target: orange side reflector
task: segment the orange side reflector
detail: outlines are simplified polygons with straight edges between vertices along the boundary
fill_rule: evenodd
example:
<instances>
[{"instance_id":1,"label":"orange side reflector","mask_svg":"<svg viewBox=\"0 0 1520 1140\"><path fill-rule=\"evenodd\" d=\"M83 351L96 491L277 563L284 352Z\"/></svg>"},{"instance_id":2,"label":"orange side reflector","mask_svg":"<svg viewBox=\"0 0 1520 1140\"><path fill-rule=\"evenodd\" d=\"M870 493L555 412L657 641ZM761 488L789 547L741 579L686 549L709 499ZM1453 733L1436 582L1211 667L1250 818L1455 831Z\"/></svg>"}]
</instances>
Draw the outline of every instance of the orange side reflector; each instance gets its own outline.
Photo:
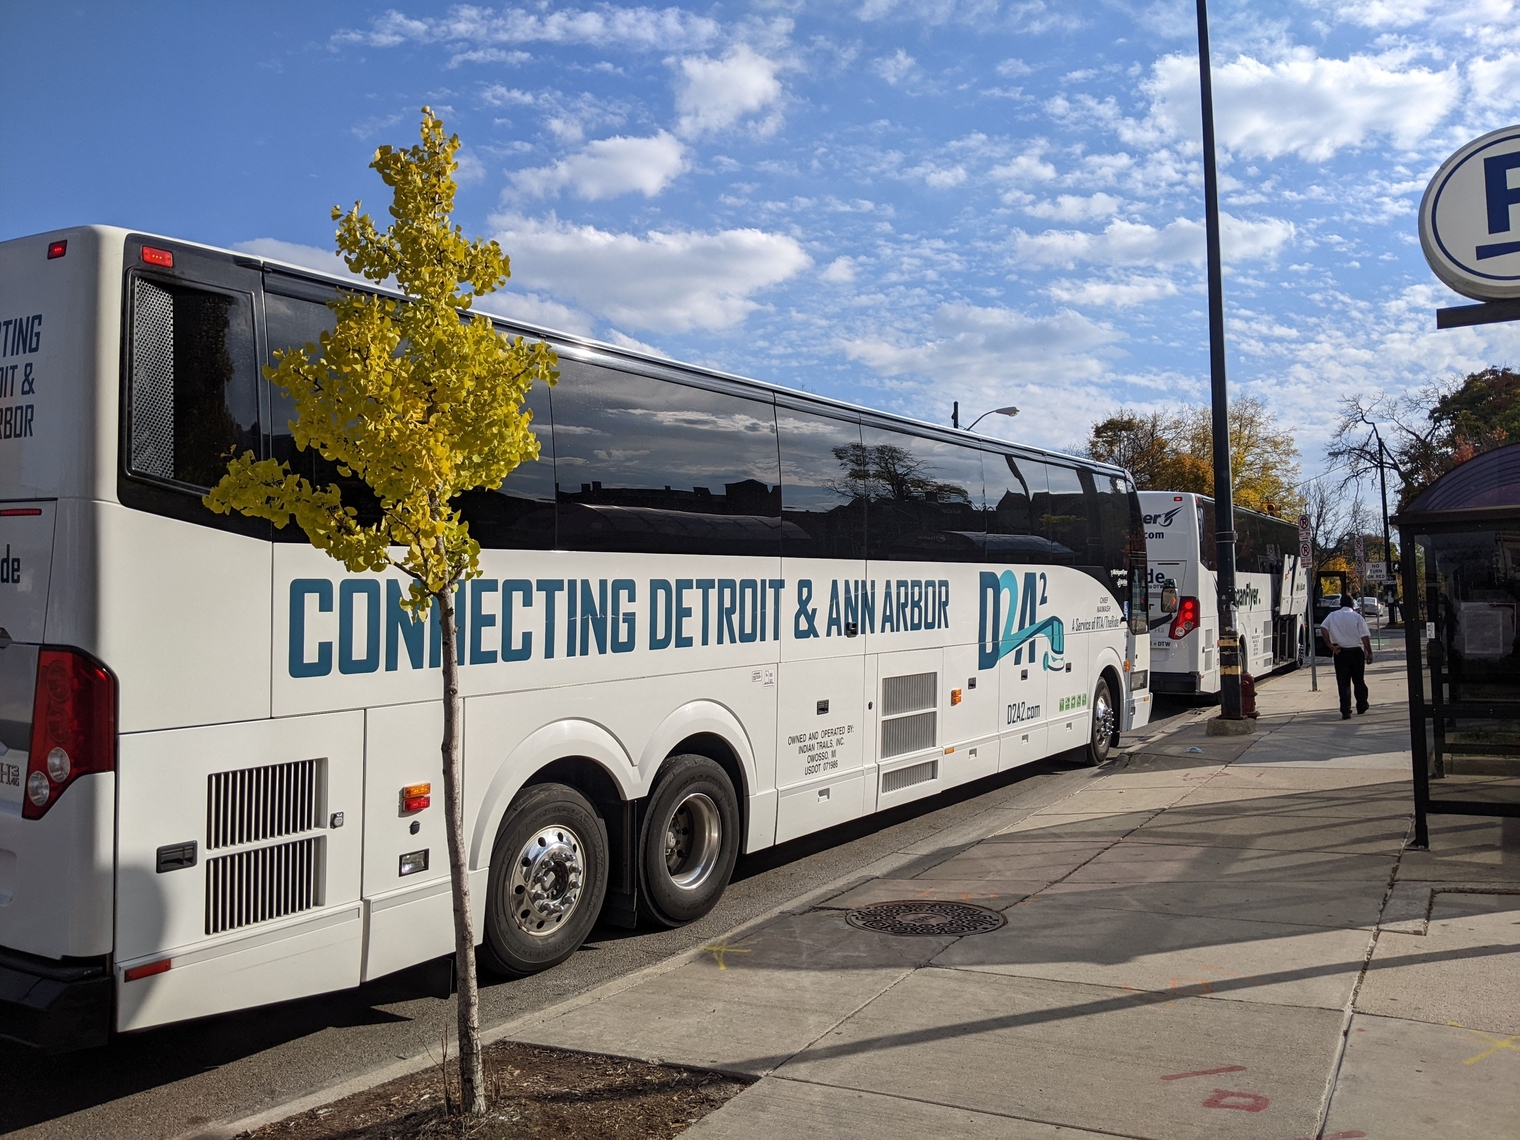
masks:
<instances>
[{"instance_id":1,"label":"orange side reflector","mask_svg":"<svg viewBox=\"0 0 1520 1140\"><path fill-rule=\"evenodd\" d=\"M423 810L430 806L430 799L431 783L426 783L404 786L401 792L402 808L404 812L414 812Z\"/></svg>"},{"instance_id":2,"label":"orange side reflector","mask_svg":"<svg viewBox=\"0 0 1520 1140\"><path fill-rule=\"evenodd\" d=\"M171 959L165 959L159 961L140 965L126 969L124 973L124 981L129 982L166 972L171 968Z\"/></svg>"},{"instance_id":3,"label":"orange side reflector","mask_svg":"<svg viewBox=\"0 0 1520 1140\"><path fill-rule=\"evenodd\" d=\"M951 689L951 695L950 702L952 706L960 704L962 700L962 689Z\"/></svg>"}]
</instances>

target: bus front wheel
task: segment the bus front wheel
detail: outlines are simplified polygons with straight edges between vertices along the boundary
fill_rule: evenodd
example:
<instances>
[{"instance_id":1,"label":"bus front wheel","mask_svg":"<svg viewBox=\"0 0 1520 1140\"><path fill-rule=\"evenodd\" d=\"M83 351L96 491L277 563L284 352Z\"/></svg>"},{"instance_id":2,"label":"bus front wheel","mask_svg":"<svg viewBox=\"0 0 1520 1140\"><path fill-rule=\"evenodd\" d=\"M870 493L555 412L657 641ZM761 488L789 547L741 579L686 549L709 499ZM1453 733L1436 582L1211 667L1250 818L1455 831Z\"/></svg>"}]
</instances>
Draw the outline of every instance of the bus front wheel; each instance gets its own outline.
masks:
<instances>
[{"instance_id":1,"label":"bus front wheel","mask_svg":"<svg viewBox=\"0 0 1520 1140\"><path fill-rule=\"evenodd\" d=\"M1112 747L1117 744L1119 735L1119 718L1108 679L1099 677L1092 700L1092 720L1090 741L1087 747L1087 759L1092 766L1099 766L1107 760Z\"/></svg>"},{"instance_id":2,"label":"bus front wheel","mask_svg":"<svg viewBox=\"0 0 1520 1140\"><path fill-rule=\"evenodd\" d=\"M717 762L700 755L680 755L669 761L649 800L640 839L640 883L642 900L651 916L666 926L677 926L700 918L713 908L725 889L737 859L740 837L738 800L729 776Z\"/></svg>"},{"instance_id":3,"label":"bus front wheel","mask_svg":"<svg viewBox=\"0 0 1520 1140\"><path fill-rule=\"evenodd\" d=\"M607 883L608 843L605 824L583 795L567 785L551 783L526 787L516 797L501 824L491 858L482 958L494 971L518 978L550 968L574 953L588 935L602 906Z\"/></svg>"}]
</instances>

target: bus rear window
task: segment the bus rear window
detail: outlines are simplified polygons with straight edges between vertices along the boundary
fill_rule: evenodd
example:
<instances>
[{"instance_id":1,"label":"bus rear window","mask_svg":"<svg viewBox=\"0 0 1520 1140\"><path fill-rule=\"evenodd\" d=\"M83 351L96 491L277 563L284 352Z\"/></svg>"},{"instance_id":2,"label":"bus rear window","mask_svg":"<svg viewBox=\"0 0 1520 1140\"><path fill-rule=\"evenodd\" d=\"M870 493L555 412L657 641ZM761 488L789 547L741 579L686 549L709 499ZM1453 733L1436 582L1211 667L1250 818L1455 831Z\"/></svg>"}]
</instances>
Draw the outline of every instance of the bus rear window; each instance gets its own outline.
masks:
<instances>
[{"instance_id":1,"label":"bus rear window","mask_svg":"<svg viewBox=\"0 0 1520 1140\"><path fill-rule=\"evenodd\" d=\"M228 461L247 451L260 451L258 384L251 301L247 295L199 289L137 277L133 282L132 351L130 391L128 469L134 474L201 488L213 486L225 472Z\"/></svg>"}]
</instances>

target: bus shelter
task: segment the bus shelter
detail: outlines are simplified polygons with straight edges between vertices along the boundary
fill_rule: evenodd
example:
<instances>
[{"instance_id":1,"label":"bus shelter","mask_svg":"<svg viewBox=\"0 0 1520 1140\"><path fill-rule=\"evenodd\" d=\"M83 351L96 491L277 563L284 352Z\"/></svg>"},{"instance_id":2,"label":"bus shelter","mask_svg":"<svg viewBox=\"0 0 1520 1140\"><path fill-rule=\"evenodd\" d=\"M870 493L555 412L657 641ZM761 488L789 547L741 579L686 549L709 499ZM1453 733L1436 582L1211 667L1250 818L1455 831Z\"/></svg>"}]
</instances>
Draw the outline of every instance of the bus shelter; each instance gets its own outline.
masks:
<instances>
[{"instance_id":1,"label":"bus shelter","mask_svg":"<svg viewBox=\"0 0 1520 1140\"><path fill-rule=\"evenodd\" d=\"M1427 815L1446 814L1520 817L1520 644L1516 638L1520 593L1520 445L1511 445L1477 456L1438 479L1398 515L1406 620L1407 665L1415 806L1415 846L1428 847Z\"/></svg>"}]
</instances>

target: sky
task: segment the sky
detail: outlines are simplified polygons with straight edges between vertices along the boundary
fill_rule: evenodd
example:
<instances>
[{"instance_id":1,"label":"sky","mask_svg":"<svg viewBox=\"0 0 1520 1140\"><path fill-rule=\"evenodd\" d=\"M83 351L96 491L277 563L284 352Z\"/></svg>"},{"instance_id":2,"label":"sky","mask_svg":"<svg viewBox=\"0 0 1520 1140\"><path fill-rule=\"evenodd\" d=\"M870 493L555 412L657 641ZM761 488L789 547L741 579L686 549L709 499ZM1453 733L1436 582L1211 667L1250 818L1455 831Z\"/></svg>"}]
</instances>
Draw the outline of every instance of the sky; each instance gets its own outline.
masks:
<instances>
[{"instance_id":1,"label":"sky","mask_svg":"<svg viewBox=\"0 0 1520 1140\"><path fill-rule=\"evenodd\" d=\"M422 105L430 105L463 140L456 219L468 233L495 236L513 261L509 288L482 307L541 325L942 423L1013 403L1021 415L983 420L988 434L1068 450L1080 448L1092 424L1121 407L1163 411L1209 399L1196 25L1192 2L1115 0L762 0L667 7L540 3L501 6L263 0L259 4L30 4L6 12L7 63L0 77L9 147L0 189L0 239L94 221L330 267L333 205L361 201L383 221L388 198L368 164L376 146L414 143ZM1434 308L1467 302L1434 279L1415 234L1419 199L1438 164L1467 140L1520 119L1520 13L1514 0L1217 0L1210 12L1221 186L1228 365L1232 394L1261 397L1297 437L1306 473L1319 472L1342 398L1413 390L1520 357L1520 325L1435 331Z\"/></svg>"}]
</instances>

